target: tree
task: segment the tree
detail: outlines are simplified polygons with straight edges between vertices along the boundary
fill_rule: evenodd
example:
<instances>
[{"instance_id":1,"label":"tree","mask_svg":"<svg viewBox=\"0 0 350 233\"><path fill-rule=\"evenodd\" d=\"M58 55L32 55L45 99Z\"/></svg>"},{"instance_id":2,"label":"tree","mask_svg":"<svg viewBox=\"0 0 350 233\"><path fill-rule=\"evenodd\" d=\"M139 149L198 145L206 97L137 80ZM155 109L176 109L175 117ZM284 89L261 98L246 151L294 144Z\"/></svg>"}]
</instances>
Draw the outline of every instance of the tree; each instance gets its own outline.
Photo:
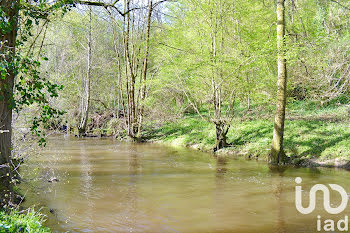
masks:
<instances>
[{"instance_id":1,"label":"tree","mask_svg":"<svg viewBox=\"0 0 350 233\"><path fill-rule=\"evenodd\" d=\"M39 106L40 114L32 119L32 124L31 128L32 132L38 136L42 136L40 126L46 123L51 117L55 117L63 113L51 107L48 101L48 97L58 97L57 91L62 87L49 81L44 77L40 76L40 62L34 56L32 48L34 43L28 48L26 53L23 52L25 43L32 35L32 29L34 24L39 25L41 19L46 19L53 14L65 4L60 1L48 5L45 1L35 2L23 2L19 0L14 1L0 1L0 15L1 19L0 30L0 52L0 118L0 175L3 179L3 184L8 190L7 196L12 200L11 184L14 182L12 174L12 168L14 164L11 157L12 139L12 118L13 110L20 111L23 107L31 105L35 103ZM42 144L46 141L41 137L39 143ZM7 199L1 197L1 201ZM40 51L37 56L40 57ZM67 10L67 8L62 9Z\"/></svg>"},{"instance_id":2,"label":"tree","mask_svg":"<svg viewBox=\"0 0 350 233\"><path fill-rule=\"evenodd\" d=\"M136 80L135 73L137 66L137 61L135 56L133 56L134 53L130 50L136 47L133 45L130 46L130 30L131 28L133 33L134 25L135 20L131 20L130 14L127 14L124 18L124 29L125 27L124 36L124 54L126 62L125 68L127 100L127 135L130 139L134 140L136 139L137 121L136 114L135 89L135 84ZM130 11L130 0L125 0L124 5L125 3L126 11Z\"/></svg>"},{"instance_id":3,"label":"tree","mask_svg":"<svg viewBox=\"0 0 350 233\"><path fill-rule=\"evenodd\" d=\"M331 102L339 102L346 103L346 99L348 98L350 81L348 73L349 59L349 32L350 13L349 3L342 3L338 1L312 1L300 0L291 2L286 1L286 21L288 21L288 25L286 25L286 41L288 65L288 92L287 96L299 101L304 100L318 101L323 107Z\"/></svg>"},{"instance_id":4,"label":"tree","mask_svg":"<svg viewBox=\"0 0 350 233\"><path fill-rule=\"evenodd\" d=\"M202 1L192 0L190 1L179 1L172 13L175 17L170 19L171 23L167 28L167 33L161 41L163 57L165 64L160 71L161 87L166 94L170 91L163 88L169 88L165 83L172 85L171 92L175 98L184 111L190 111L195 112L215 127L215 141L214 152L228 145L227 134L235 116L235 103L238 98L246 99L247 94L244 90L247 82L246 75L241 75L246 72L245 68L255 60L250 50L254 51L247 42L245 29L248 23L243 1ZM253 81L249 88L253 90Z\"/></svg>"},{"instance_id":5,"label":"tree","mask_svg":"<svg viewBox=\"0 0 350 233\"><path fill-rule=\"evenodd\" d=\"M137 137L140 138L142 133L142 126L144 115L144 103L146 96L146 90L147 86L146 85L147 77L148 65L149 57L150 37L151 20L152 16L153 6L153 2L154 1L150 0L148 2L149 7L148 8L147 22L146 35L145 56L143 66L142 77L142 84L140 92L141 92L140 96L139 117L138 128Z\"/></svg>"},{"instance_id":6,"label":"tree","mask_svg":"<svg viewBox=\"0 0 350 233\"><path fill-rule=\"evenodd\" d=\"M273 136L271 153L269 159L269 163L274 164L279 164L284 162L285 156L283 145L284 128L285 120L286 99L287 87L287 76L286 57L285 34L285 0L277 0L277 64L278 68L277 89L277 100L275 117L274 124Z\"/></svg>"},{"instance_id":7,"label":"tree","mask_svg":"<svg viewBox=\"0 0 350 233\"><path fill-rule=\"evenodd\" d=\"M139 6L137 2L129 0L124 0L125 11L130 12L122 17L120 30L123 37L121 45L117 46L117 44L120 40L116 32L118 29L113 28L115 49L117 57L118 83L118 107L121 103L122 105L126 131L128 138L134 141L140 141L142 136L142 125L144 120L145 106L145 101L147 94L147 76L150 65L151 44L150 42L152 33L151 29L152 19L152 13L157 6L164 1L153 3L153 1L148 1L148 6ZM118 19L114 18L114 25L119 25ZM139 9L137 14L131 9ZM120 82L123 78L124 82Z\"/></svg>"},{"instance_id":8,"label":"tree","mask_svg":"<svg viewBox=\"0 0 350 233\"><path fill-rule=\"evenodd\" d=\"M92 28L92 18L91 13L92 15L92 10L90 6L89 9L89 20L88 31L87 62L87 71L86 76L83 77L81 97L81 117L80 124L78 128L79 133L79 137L83 137L86 133L86 129L88 118L90 102L90 86L92 59Z\"/></svg>"},{"instance_id":9,"label":"tree","mask_svg":"<svg viewBox=\"0 0 350 233\"><path fill-rule=\"evenodd\" d=\"M1 25L0 57L1 66L0 91L0 129L4 131L0 133L0 173L1 181L0 188L2 188L11 194L10 184L12 175L11 172L11 150L12 120L13 98L13 88L14 90L16 71L15 67L16 42L18 23L18 18L20 5L18 0L13 1L0 1L0 13L2 22L7 22L3 19L8 18L8 23L4 25ZM1 195L1 199L3 199L4 195ZM2 205L6 203L0 203Z\"/></svg>"}]
</instances>

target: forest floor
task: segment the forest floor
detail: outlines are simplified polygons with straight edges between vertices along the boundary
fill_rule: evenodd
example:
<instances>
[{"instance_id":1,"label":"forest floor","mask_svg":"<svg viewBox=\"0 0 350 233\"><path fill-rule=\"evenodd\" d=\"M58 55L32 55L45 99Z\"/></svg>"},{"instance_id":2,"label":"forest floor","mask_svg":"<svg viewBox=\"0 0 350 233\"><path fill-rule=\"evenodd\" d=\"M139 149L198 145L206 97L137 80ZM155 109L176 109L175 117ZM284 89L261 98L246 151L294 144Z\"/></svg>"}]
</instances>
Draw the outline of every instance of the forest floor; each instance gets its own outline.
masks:
<instances>
[{"instance_id":1,"label":"forest floor","mask_svg":"<svg viewBox=\"0 0 350 233\"><path fill-rule=\"evenodd\" d=\"M350 124L349 107L345 105L333 105L326 107L320 107L315 103L293 102L288 105L286 118L284 144L286 155L291 158L291 163L298 165L309 166L326 166L350 168ZM244 110L238 111L227 136L227 142L231 145L217 152L225 155L242 156L252 159L266 160L270 151L273 129L273 122L274 108L262 105L253 107L251 111ZM215 129L214 125L209 123L196 114L188 114L182 118L171 122L167 122L157 127L148 127L148 140L153 141L194 148L200 150L207 151L211 151L215 143Z\"/></svg>"}]
</instances>

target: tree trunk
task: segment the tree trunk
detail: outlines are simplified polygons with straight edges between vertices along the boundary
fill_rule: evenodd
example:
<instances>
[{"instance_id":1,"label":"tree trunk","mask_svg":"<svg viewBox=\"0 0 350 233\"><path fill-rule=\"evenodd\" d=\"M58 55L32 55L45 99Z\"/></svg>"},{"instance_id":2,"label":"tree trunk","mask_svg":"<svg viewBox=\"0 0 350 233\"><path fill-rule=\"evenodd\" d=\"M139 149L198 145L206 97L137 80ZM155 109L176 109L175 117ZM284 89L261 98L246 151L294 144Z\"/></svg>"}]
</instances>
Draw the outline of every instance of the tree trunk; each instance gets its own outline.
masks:
<instances>
[{"instance_id":1,"label":"tree trunk","mask_svg":"<svg viewBox=\"0 0 350 233\"><path fill-rule=\"evenodd\" d=\"M0 6L5 12L9 21L12 25L10 29L4 33L1 30L0 39L1 39L0 46L0 53L4 56L0 56L0 63L8 65L6 77L0 77L0 155L0 207L4 205L8 201L12 202L13 192L12 194L11 181L12 176L11 167L12 132L12 111L13 105L11 104L13 100L15 76L15 70L11 65L14 61L14 57L16 50L16 42L19 8L19 1L0 1Z\"/></svg>"},{"instance_id":2,"label":"tree trunk","mask_svg":"<svg viewBox=\"0 0 350 233\"><path fill-rule=\"evenodd\" d=\"M277 0L277 32L278 66L277 96L276 114L275 115L273 136L272 147L270 156L269 163L274 164L279 164L284 161L285 157L283 146L284 127L285 117L286 97L287 77L287 73L285 51L285 42L284 38L285 34L285 0Z\"/></svg>"},{"instance_id":3,"label":"tree trunk","mask_svg":"<svg viewBox=\"0 0 350 233\"><path fill-rule=\"evenodd\" d=\"M86 130L88 118L89 109L90 101L90 86L91 66L92 46L92 16L92 10L90 6L89 13L89 20L88 41L88 45L87 66L87 73L85 78L83 78L83 84L81 100L81 119L79 127L79 137L84 137L82 136L86 135Z\"/></svg>"},{"instance_id":4,"label":"tree trunk","mask_svg":"<svg viewBox=\"0 0 350 233\"><path fill-rule=\"evenodd\" d=\"M149 7L147 21L146 37L146 41L145 56L142 76L143 80L142 79L141 94L141 102L139 116L138 128L138 132L137 136L139 140L141 136L142 125L144 114L144 101L146 97L146 85L147 75L148 61L149 53L150 33L151 22L152 12L153 2L154 1L150 0L148 1Z\"/></svg>"},{"instance_id":5,"label":"tree trunk","mask_svg":"<svg viewBox=\"0 0 350 233\"><path fill-rule=\"evenodd\" d=\"M249 75L247 72L246 79L248 86L249 90L248 88L247 103L247 110L250 111L251 109L251 97L250 84Z\"/></svg>"},{"instance_id":6,"label":"tree trunk","mask_svg":"<svg viewBox=\"0 0 350 233\"><path fill-rule=\"evenodd\" d=\"M118 120L120 117L120 113L122 107L123 111L123 113L125 118L125 110L123 98L122 91L122 81L121 64L121 59L119 51L117 52L118 56L118 62L117 60L118 71L118 103L117 112L117 116Z\"/></svg>"},{"instance_id":7,"label":"tree trunk","mask_svg":"<svg viewBox=\"0 0 350 233\"><path fill-rule=\"evenodd\" d=\"M221 121L216 121L215 123L214 121L216 128L216 141L214 149L214 152L223 148L227 146L227 135L229 128L230 127L226 127L225 123Z\"/></svg>"},{"instance_id":8,"label":"tree trunk","mask_svg":"<svg viewBox=\"0 0 350 233\"><path fill-rule=\"evenodd\" d=\"M137 125L136 120L136 116L135 93L135 78L134 67L132 59L132 55L130 51L130 14L127 14L125 18L126 18L124 24L126 24L126 29L124 33L125 34L124 41L126 64L125 68L126 72L125 73L127 81L126 83L127 97L127 135L131 140L135 140L136 136ZM126 0L125 3L126 11L128 11L130 6L130 0Z\"/></svg>"}]
</instances>

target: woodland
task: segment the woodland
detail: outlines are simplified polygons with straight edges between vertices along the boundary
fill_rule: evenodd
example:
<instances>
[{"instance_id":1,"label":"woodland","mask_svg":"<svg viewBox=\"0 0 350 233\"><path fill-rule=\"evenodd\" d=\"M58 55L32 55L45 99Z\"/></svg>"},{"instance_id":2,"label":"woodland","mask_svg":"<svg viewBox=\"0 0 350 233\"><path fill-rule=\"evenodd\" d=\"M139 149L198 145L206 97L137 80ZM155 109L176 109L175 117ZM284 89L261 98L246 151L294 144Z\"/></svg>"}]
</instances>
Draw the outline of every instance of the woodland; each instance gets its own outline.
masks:
<instances>
[{"instance_id":1,"label":"woodland","mask_svg":"<svg viewBox=\"0 0 350 233\"><path fill-rule=\"evenodd\" d=\"M15 202L13 187L18 181L17 170L28 155L25 145L29 143L45 147L47 136L54 134L64 134L73 137L112 137L134 143L158 142L190 147L205 151L262 160L276 166L288 164L307 166L325 164L332 166L347 167L350 157L350 2L346 0L109 0L102 1L68 0L0 0L0 174L2 178L2 205L6 206Z\"/></svg>"}]
</instances>

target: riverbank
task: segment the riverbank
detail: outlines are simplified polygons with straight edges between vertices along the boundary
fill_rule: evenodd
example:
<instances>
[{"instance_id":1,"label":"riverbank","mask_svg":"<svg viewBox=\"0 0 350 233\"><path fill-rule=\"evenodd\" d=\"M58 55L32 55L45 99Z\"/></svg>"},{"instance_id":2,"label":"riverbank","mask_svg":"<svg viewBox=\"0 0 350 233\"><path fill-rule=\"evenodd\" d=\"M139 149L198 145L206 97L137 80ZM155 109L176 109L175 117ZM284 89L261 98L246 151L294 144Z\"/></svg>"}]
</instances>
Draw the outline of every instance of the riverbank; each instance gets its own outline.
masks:
<instances>
[{"instance_id":1,"label":"riverbank","mask_svg":"<svg viewBox=\"0 0 350 233\"><path fill-rule=\"evenodd\" d=\"M47 233L51 232L50 230L42 225L45 220L44 219L44 215L41 214L30 209L20 213L16 211L13 210L8 212L4 211L0 211L0 232L5 233L18 232L43 233Z\"/></svg>"},{"instance_id":2,"label":"riverbank","mask_svg":"<svg viewBox=\"0 0 350 233\"><path fill-rule=\"evenodd\" d=\"M288 106L286 119L284 143L286 155L291 158L291 163L295 165L308 166L324 166L349 168L350 154L350 124L347 105L334 105L326 107L318 107L318 105L311 103L296 102ZM245 157L249 159L267 160L270 150L273 127L273 108L268 109L265 105L248 111L238 111L227 136L227 141L231 145L217 152L219 154ZM180 146L185 146L204 151L211 151L215 143L215 129L214 125L209 123L196 114L188 114L182 118L171 122L167 122L157 127L149 127L147 132L149 140L155 142L160 142Z\"/></svg>"}]
</instances>

